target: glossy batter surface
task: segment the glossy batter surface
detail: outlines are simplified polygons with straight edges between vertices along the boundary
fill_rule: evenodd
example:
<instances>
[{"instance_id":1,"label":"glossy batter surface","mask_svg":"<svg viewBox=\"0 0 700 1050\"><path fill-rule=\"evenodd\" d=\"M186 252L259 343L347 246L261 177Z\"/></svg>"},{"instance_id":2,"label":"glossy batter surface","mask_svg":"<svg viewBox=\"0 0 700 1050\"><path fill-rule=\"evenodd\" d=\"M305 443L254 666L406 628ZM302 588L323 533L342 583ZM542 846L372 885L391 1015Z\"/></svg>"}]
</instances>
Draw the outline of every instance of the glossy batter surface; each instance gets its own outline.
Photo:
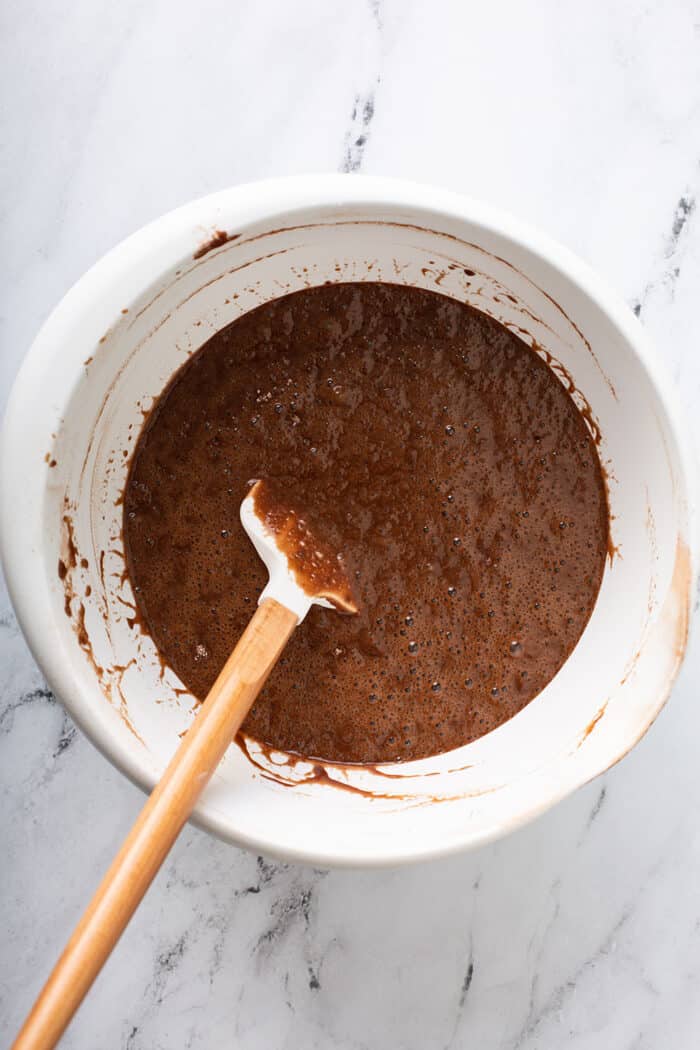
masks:
<instances>
[{"instance_id":1,"label":"glossy batter surface","mask_svg":"<svg viewBox=\"0 0 700 1050\"><path fill-rule=\"evenodd\" d=\"M580 637L597 596L608 546L607 500L596 448L583 417L558 379L537 355L505 328L484 315L438 294L389 284L335 284L295 293L255 309L215 335L178 373L152 412L138 443L125 493L124 528L129 573L142 617L167 662L197 696L204 697L253 611L266 574L239 522L239 507L252 479L267 478L304 508L335 549L342 550L361 609L356 617L314 608L295 634L245 724L246 732L270 745L320 759L356 762L406 760L455 748L493 729L527 704L556 673Z\"/></svg>"}]
</instances>

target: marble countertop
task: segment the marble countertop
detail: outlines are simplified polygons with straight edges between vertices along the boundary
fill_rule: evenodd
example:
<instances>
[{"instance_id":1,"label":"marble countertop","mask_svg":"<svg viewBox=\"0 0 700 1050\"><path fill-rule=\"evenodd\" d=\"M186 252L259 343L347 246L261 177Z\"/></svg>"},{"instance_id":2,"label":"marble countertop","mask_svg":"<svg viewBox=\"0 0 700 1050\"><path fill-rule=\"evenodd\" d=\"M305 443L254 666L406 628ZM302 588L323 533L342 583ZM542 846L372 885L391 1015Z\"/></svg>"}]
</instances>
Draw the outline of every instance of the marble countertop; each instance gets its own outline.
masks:
<instances>
[{"instance_id":1,"label":"marble countertop","mask_svg":"<svg viewBox=\"0 0 700 1050\"><path fill-rule=\"evenodd\" d=\"M439 183L498 204L559 238L602 272L642 316L678 385L697 439L700 435L697 300L700 276L700 11L698 0L617 0L595 4L501 0L479 6L455 0L268 0L261 4L94 0L90 3L13 5L5 11L0 72L4 85L2 200L0 408L26 348L49 310L87 267L116 242L164 210L223 186L275 174L340 170L388 174ZM235 1047L283 1050L491 1050L692 1050L700 1037L700 640L696 634L670 703L645 739L625 761L530 826L483 851L410 869L365 873L319 871L268 862L187 828L61 1045L73 1050ZM6 1046L143 799L141 795L90 746L45 687L3 593L0 599L0 757L2 868L0 883L0 1043Z\"/></svg>"}]
</instances>

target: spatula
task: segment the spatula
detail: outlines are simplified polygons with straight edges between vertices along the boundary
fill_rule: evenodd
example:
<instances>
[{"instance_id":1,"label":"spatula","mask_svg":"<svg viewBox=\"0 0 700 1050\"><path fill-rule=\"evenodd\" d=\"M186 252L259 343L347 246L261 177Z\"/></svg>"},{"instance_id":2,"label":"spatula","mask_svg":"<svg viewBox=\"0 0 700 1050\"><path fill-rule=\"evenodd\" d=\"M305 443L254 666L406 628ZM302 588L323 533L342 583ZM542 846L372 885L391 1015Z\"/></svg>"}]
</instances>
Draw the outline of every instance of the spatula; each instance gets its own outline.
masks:
<instances>
[{"instance_id":1,"label":"spatula","mask_svg":"<svg viewBox=\"0 0 700 1050\"><path fill-rule=\"evenodd\" d=\"M358 611L341 557L309 525L305 512L290 505L269 482L257 481L241 504L241 522L269 572L269 580L260 597L258 607L100 885L65 948L14 1043L14 1050L47 1050L55 1046L128 923L290 638L314 603L352 614Z\"/></svg>"}]
</instances>

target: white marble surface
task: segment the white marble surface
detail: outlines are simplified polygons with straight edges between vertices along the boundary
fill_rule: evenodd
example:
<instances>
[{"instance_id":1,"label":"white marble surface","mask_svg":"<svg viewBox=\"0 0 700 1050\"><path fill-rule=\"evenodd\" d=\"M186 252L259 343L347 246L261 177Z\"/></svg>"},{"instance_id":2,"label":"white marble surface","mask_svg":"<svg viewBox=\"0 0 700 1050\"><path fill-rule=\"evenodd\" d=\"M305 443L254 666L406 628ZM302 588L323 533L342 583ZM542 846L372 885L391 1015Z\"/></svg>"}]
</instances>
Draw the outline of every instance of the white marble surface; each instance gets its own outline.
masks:
<instances>
[{"instance_id":1,"label":"white marble surface","mask_svg":"<svg viewBox=\"0 0 700 1050\"><path fill-rule=\"evenodd\" d=\"M263 176L311 170L359 170L438 182L497 203L546 229L600 269L641 312L677 382L698 435L700 232L700 8L699 0L610 0L606 3L433 0L266 0L257 4L172 0L29 0L4 6L0 69L3 99L0 405L38 324L73 281L111 245L160 212L213 189ZM521 1050L689 1050L700 1043L700 643L696 636L671 702L645 740L623 763L525 830L485 850L429 866L375 873L329 873L266 862L187 829L63 1042L71 1050L235 1047L250 1050L427 1050L449 1048ZM2 863L0 889L0 1043L6 1045L142 800L142 796L95 752L48 693L3 596L0 602L0 756Z\"/></svg>"}]
</instances>

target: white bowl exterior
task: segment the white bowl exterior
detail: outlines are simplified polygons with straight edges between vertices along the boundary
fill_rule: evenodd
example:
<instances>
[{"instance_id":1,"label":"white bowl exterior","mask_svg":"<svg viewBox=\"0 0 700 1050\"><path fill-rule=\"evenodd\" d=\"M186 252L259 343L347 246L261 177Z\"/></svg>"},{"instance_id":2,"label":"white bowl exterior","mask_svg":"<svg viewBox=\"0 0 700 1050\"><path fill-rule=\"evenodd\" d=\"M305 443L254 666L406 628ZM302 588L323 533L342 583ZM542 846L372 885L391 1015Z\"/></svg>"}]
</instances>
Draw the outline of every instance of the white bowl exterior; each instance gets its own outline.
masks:
<instances>
[{"instance_id":1,"label":"white bowl exterior","mask_svg":"<svg viewBox=\"0 0 700 1050\"><path fill-rule=\"evenodd\" d=\"M437 290L485 310L554 357L553 369L570 378L599 423L616 547L589 625L569 660L542 693L510 722L463 749L402 767L390 778L368 770L329 769L331 777L361 790L349 791L313 779L312 766L279 764L274 782L233 745L197 808L197 822L235 842L274 854L324 864L389 863L435 855L493 838L522 823L614 763L640 738L664 703L685 647L693 578L690 470L673 402L638 321L569 253L502 216L453 194L389 180L324 176L268 182L225 191L176 211L134 235L98 263L67 295L37 337L15 386L5 423L0 465L2 548L8 582L21 624L51 686L102 751L141 786L153 786L192 716L192 700L171 672L163 673L151 640L127 625L134 598L124 574L120 495L143 416L176 368L215 331L256 305L290 291L330 281L385 280ZM75 592L70 619L64 614L65 591L56 569L67 539L61 518L68 517L84 567L76 566L68 581ZM218 228L236 237L195 260L197 248ZM79 645L75 617L83 605L89 644Z\"/></svg>"}]
</instances>

